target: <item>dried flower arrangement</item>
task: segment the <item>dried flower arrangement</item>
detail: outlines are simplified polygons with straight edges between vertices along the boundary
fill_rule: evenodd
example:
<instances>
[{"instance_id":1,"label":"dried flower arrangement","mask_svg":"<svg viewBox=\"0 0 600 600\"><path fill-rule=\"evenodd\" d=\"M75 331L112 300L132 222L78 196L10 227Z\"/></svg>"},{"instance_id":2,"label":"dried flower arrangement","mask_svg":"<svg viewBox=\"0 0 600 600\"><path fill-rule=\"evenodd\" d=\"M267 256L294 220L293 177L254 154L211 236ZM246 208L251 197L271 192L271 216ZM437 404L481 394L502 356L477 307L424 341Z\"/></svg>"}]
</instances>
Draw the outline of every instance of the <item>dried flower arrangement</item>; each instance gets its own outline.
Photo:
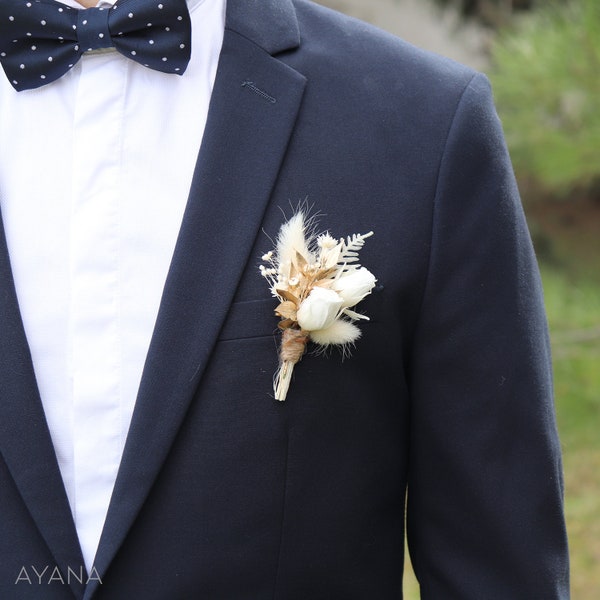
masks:
<instances>
[{"instance_id":1,"label":"dried flower arrangement","mask_svg":"<svg viewBox=\"0 0 600 600\"><path fill-rule=\"evenodd\" d=\"M358 253L373 232L335 239L328 233L314 234L314 224L303 211L299 211L282 225L276 241L276 249L261 257L268 266L260 265L260 272L268 280L271 292L279 301L274 313L281 318L279 328L283 331L279 355L279 367L274 379L274 393L277 400L285 400L290 384L294 367L301 359L310 340L321 347L341 345L344 352L362 335L354 321L369 319L351 309L371 292L376 282L374 275L367 269L358 265Z\"/></svg>"}]
</instances>

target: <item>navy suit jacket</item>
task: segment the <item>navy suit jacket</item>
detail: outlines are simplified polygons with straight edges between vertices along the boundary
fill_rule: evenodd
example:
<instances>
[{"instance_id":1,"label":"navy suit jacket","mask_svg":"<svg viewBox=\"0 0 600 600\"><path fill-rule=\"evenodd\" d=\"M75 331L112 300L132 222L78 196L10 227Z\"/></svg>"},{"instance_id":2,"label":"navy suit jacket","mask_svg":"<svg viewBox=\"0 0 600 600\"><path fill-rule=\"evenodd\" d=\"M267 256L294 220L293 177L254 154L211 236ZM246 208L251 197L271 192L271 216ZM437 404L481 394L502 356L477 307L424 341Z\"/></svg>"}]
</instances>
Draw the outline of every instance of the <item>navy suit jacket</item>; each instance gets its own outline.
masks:
<instances>
[{"instance_id":1,"label":"navy suit jacket","mask_svg":"<svg viewBox=\"0 0 600 600\"><path fill-rule=\"evenodd\" d=\"M424 52L378 30L303 0L229 0L225 36L208 121L187 207L146 363L130 430L90 582L80 575L81 553L42 408L20 316L3 234L0 250L0 597L11 599L86 600L401 599L406 509L409 548L424 599L497 600L568 598L568 585L560 458L554 418L549 347L539 277L501 129L486 79L465 67ZM350 358L308 353L297 367L287 402L272 399L272 378L277 365L277 305L257 267L284 219L301 200L321 215L321 226L337 237L374 230L361 254L361 263L377 275L377 288L360 306L370 317Z\"/></svg>"}]
</instances>

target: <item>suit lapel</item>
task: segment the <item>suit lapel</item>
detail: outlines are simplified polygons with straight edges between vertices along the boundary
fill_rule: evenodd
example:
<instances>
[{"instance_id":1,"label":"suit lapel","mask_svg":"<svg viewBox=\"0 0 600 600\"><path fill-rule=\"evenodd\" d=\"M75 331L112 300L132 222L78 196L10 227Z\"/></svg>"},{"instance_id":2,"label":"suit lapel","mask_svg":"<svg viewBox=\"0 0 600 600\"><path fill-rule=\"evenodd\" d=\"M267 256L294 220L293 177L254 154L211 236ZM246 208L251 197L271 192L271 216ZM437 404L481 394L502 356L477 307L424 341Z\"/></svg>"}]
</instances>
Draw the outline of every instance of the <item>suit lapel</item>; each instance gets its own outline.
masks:
<instances>
[{"instance_id":1,"label":"suit lapel","mask_svg":"<svg viewBox=\"0 0 600 600\"><path fill-rule=\"evenodd\" d=\"M258 232L298 112L305 83L305 78L269 54L298 46L293 9L286 1L276 0L264 2L229 0L227 26L206 128L185 214L165 288L157 321L147 358L129 434L95 563L99 573L103 576L145 500L170 448L200 381ZM86 591L86 599L92 596L97 586L93 580Z\"/></svg>"},{"instance_id":2,"label":"suit lapel","mask_svg":"<svg viewBox=\"0 0 600 600\"><path fill-rule=\"evenodd\" d=\"M30 353L19 310L3 226L0 219L0 281L2 288L0 295L0 321L2 325L2 334L0 338L0 375L2 382L0 389L0 452L29 511L62 574L64 581L68 580L76 597L82 597L83 585L74 577L68 577L67 566L77 571L84 563L70 509L60 473L38 390Z\"/></svg>"}]
</instances>

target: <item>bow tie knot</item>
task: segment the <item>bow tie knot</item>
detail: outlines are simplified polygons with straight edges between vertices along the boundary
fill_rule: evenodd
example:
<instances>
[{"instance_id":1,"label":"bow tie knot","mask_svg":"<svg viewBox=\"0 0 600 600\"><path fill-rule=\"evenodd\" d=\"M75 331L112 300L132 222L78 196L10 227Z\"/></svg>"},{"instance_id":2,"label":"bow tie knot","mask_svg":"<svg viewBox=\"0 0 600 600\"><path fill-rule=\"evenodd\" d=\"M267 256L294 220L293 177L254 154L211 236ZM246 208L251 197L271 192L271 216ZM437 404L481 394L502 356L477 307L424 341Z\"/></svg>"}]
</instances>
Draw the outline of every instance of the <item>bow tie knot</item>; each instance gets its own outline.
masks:
<instances>
[{"instance_id":1,"label":"bow tie knot","mask_svg":"<svg viewBox=\"0 0 600 600\"><path fill-rule=\"evenodd\" d=\"M191 53L191 21L185 0L121 0L111 7L97 7L78 10L53 0L0 0L0 61L9 80L17 91L36 88L60 78L76 63L85 52L112 47L126 57L154 70L181 75L186 69Z\"/></svg>"},{"instance_id":2,"label":"bow tie knot","mask_svg":"<svg viewBox=\"0 0 600 600\"><path fill-rule=\"evenodd\" d=\"M78 10L77 37L80 47L90 51L98 49L107 48L113 46L112 38L109 27L109 10L102 8L88 8L84 10Z\"/></svg>"}]
</instances>

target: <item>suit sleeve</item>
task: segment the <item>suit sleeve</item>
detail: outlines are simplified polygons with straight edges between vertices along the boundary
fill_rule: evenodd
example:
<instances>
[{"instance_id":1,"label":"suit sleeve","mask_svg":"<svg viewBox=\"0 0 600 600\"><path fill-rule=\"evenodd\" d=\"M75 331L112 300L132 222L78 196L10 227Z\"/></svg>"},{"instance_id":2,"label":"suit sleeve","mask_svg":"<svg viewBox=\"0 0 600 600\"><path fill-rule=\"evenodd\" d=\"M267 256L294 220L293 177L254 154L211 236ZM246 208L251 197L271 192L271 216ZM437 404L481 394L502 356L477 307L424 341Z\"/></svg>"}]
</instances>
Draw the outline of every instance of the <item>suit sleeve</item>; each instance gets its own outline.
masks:
<instances>
[{"instance_id":1,"label":"suit sleeve","mask_svg":"<svg viewBox=\"0 0 600 600\"><path fill-rule=\"evenodd\" d=\"M560 450L555 423L549 343L539 274L504 139L486 77L477 74L464 90L450 128L441 164L434 206L428 277L415 336L411 369L411 439L407 514L409 547L423 600L568 599L568 558L563 513L563 495Z\"/></svg>"}]
</instances>

